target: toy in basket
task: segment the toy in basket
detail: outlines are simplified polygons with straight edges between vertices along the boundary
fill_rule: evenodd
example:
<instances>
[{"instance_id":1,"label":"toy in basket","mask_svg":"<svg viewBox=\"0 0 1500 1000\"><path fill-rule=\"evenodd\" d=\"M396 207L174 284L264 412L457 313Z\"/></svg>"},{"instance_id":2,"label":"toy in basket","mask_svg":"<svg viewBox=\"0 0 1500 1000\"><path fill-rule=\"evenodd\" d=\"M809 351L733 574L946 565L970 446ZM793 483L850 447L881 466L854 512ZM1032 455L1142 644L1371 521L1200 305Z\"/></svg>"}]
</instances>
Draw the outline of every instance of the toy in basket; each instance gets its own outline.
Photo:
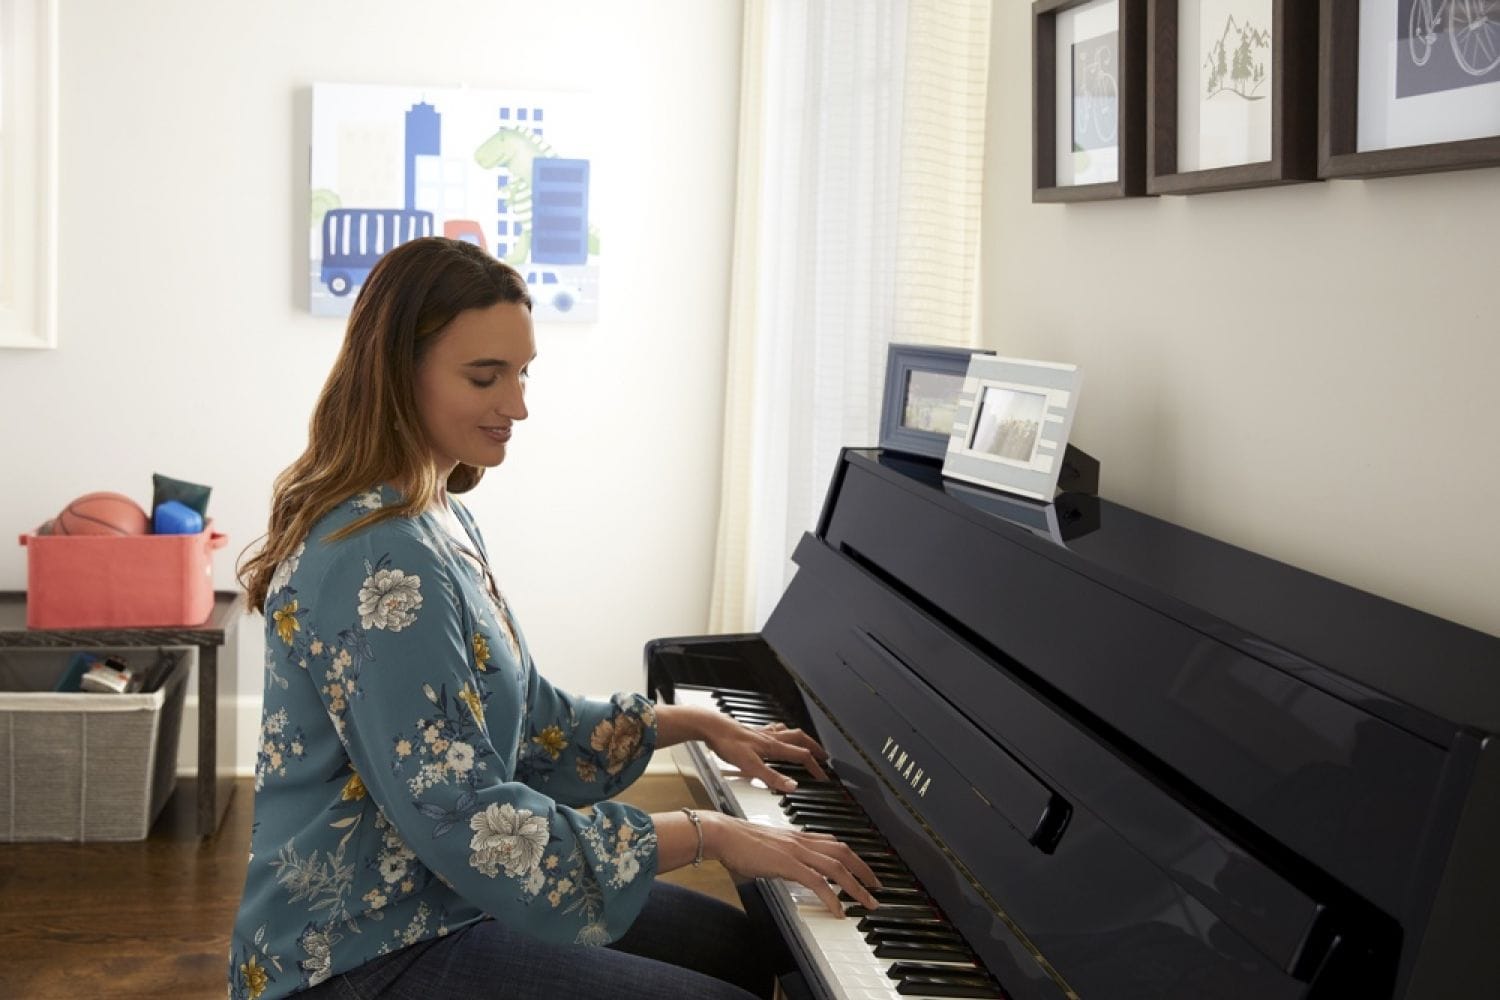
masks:
<instances>
[{"instance_id":1,"label":"toy in basket","mask_svg":"<svg viewBox=\"0 0 1500 1000\"><path fill-rule=\"evenodd\" d=\"M34 533L20 535L20 543L28 548L27 587L27 626L33 628L172 627L200 625L210 617L213 607L212 552L227 544L227 535L212 531L211 520L175 521L179 533L150 535L151 520L135 502L119 493L97 492L80 496ZM182 527L199 527L197 531L182 532Z\"/></svg>"}]
</instances>

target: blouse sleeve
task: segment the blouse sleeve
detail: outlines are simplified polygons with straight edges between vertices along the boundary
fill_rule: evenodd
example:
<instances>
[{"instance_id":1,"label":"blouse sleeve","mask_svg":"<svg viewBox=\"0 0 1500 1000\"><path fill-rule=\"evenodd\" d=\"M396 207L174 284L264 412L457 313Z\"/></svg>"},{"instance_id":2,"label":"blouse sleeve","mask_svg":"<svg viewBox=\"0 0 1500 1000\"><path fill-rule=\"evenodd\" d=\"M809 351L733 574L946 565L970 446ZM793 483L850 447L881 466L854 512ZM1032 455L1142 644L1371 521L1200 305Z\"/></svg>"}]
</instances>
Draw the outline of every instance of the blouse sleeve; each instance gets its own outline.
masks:
<instances>
[{"instance_id":1,"label":"blouse sleeve","mask_svg":"<svg viewBox=\"0 0 1500 1000\"><path fill-rule=\"evenodd\" d=\"M561 802L576 806L592 804L617 794L643 774L657 743L656 717L653 703L639 694L617 694L607 701L589 700L575 697L557 689L532 668L528 692L528 728L518 754L516 777Z\"/></svg>"},{"instance_id":2,"label":"blouse sleeve","mask_svg":"<svg viewBox=\"0 0 1500 1000\"><path fill-rule=\"evenodd\" d=\"M320 681L320 694L365 790L425 866L469 901L508 924L550 941L602 945L621 936L644 905L657 866L656 835L648 814L619 803L602 803L586 816L518 781L504 780L507 770L488 733L481 696L473 683L462 611L447 567L415 538L376 527L330 547L328 562L307 606L298 609L296 593L284 590L274 614L279 632L305 641L309 669Z\"/></svg>"}]
</instances>

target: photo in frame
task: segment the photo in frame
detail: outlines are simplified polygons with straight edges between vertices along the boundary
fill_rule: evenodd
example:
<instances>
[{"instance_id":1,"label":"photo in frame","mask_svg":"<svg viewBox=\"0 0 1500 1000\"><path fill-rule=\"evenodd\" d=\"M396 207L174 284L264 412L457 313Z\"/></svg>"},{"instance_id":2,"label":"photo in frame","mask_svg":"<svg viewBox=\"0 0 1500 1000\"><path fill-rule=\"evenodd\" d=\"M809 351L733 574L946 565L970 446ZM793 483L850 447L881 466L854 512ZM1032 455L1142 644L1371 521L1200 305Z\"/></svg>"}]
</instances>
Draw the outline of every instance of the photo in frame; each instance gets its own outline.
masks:
<instances>
[{"instance_id":1,"label":"photo in frame","mask_svg":"<svg viewBox=\"0 0 1500 1000\"><path fill-rule=\"evenodd\" d=\"M1038 0L1033 5L1033 201L1046 202L1108 199L1145 194L1145 162L1143 135L1145 119L1145 0Z\"/></svg>"},{"instance_id":2,"label":"photo in frame","mask_svg":"<svg viewBox=\"0 0 1500 1000\"><path fill-rule=\"evenodd\" d=\"M894 343L889 345L880 429L880 445L883 449L940 459L946 454L954 418L970 359L977 354L993 354L985 350Z\"/></svg>"},{"instance_id":3,"label":"photo in frame","mask_svg":"<svg viewBox=\"0 0 1500 1000\"><path fill-rule=\"evenodd\" d=\"M1319 175L1323 177L1368 177L1500 165L1500 0L1323 0L1320 10L1322 46L1319 91Z\"/></svg>"},{"instance_id":4,"label":"photo in frame","mask_svg":"<svg viewBox=\"0 0 1500 1000\"><path fill-rule=\"evenodd\" d=\"M943 476L1043 501L1051 501L1056 493L1073 421L1082 374L1076 365L983 355L977 355L969 363L942 470Z\"/></svg>"},{"instance_id":5,"label":"photo in frame","mask_svg":"<svg viewBox=\"0 0 1500 1000\"><path fill-rule=\"evenodd\" d=\"M1150 100L1147 190L1154 194L1192 194L1312 180L1316 178L1316 7L1299 0L1151 0L1148 19Z\"/></svg>"}]
</instances>

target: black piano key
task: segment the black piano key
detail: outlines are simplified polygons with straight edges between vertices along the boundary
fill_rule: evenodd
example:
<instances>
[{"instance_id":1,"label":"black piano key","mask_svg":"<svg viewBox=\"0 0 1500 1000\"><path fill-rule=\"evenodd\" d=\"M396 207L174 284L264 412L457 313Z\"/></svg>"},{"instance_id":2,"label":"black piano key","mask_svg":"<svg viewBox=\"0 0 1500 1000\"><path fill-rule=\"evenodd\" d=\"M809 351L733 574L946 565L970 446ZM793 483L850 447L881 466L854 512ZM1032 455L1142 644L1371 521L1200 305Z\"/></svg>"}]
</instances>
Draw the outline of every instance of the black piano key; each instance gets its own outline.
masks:
<instances>
[{"instance_id":1,"label":"black piano key","mask_svg":"<svg viewBox=\"0 0 1500 1000\"><path fill-rule=\"evenodd\" d=\"M1008 1000L1007 995L992 981L985 982L958 977L923 975L906 977L899 982L896 988L897 994L923 996L983 998L987 1000Z\"/></svg>"},{"instance_id":2,"label":"black piano key","mask_svg":"<svg viewBox=\"0 0 1500 1000\"><path fill-rule=\"evenodd\" d=\"M973 963L976 959L966 945L960 944L956 946L936 943L897 941L887 941L876 944L874 951L875 957L898 960L967 963Z\"/></svg>"},{"instance_id":3,"label":"black piano key","mask_svg":"<svg viewBox=\"0 0 1500 1000\"><path fill-rule=\"evenodd\" d=\"M882 870L905 877L911 877L910 871L896 854L883 848L856 847L853 852L863 860L873 869Z\"/></svg>"},{"instance_id":4,"label":"black piano key","mask_svg":"<svg viewBox=\"0 0 1500 1000\"><path fill-rule=\"evenodd\" d=\"M895 961L887 971L888 977L894 979L924 975L950 976L955 978L972 979L994 983L986 971L971 962L965 964L954 964L948 958L935 961Z\"/></svg>"},{"instance_id":5,"label":"black piano key","mask_svg":"<svg viewBox=\"0 0 1500 1000\"><path fill-rule=\"evenodd\" d=\"M854 801L841 791L808 788L799 784L799 787L793 791L781 793L783 807L793 804L799 804L812 806L823 805L841 806L847 804L852 805Z\"/></svg>"},{"instance_id":6,"label":"black piano key","mask_svg":"<svg viewBox=\"0 0 1500 1000\"><path fill-rule=\"evenodd\" d=\"M926 903L930 897L920 889L884 886L880 888L868 890L877 901L883 904L909 904ZM847 891L841 889L837 897L845 902L854 902L853 898Z\"/></svg>"},{"instance_id":7,"label":"black piano key","mask_svg":"<svg viewBox=\"0 0 1500 1000\"><path fill-rule=\"evenodd\" d=\"M777 721L775 718L746 712L738 710L731 710L726 713L736 721L749 726L765 726Z\"/></svg>"},{"instance_id":8,"label":"black piano key","mask_svg":"<svg viewBox=\"0 0 1500 1000\"><path fill-rule=\"evenodd\" d=\"M714 692L713 697L717 700L769 705L776 705L776 699L766 693L741 693L720 689Z\"/></svg>"},{"instance_id":9,"label":"black piano key","mask_svg":"<svg viewBox=\"0 0 1500 1000\"><path fill-rule=\"evenodd\" d=\"M928 911L925 915L918 915L902 912L895 912L901 907L882 907L878 912L861 915L857 928L861 933L879 930L952 930L951 926L946 919L932 911ZM844 911L849 914L849 907Z\"/></svg>"},{"instance_id":10,"label":"black piano key","mask_svg":"<svg viewBox=\"0 0 1500 1000\"><path fill-rule=\"evenodd\" d=\"M745 689L740 689L723 687L719 687L712 690L713 697L735 697L765 700L768 696L763 692L756 691Z\"/></svg>"},{"instance_id":11,"label":"black piano key","mask_svg":"<svg viewBox=\"0 0 1500 1000\"><path fill-rule=\"evenodd\" d=\"M950 929L921 929L904 928L900 929L874 929L865 933L866 941L872 944L887 943L934 943L966 946L962 938L957 932Z\"/></svg>"},{"instance_id":12,"label":"black piano key","mask_svg":"<svg viewBox=\"0 0 1500 1000\"><path fill-rule=\"evenodd\" d=\"M895 921L905 921L912 926L933 926L946 928L950 926L937 910L929 906L898 903L881 904L878 910L871 911L859 904L845 905L844 910L846 916L861 918L886 918Z\"/></svg>"},{"instance_id":13,"label":"black piano key","mask_svg":"<svg viewBox=\"0 0 1500 1000\"><path fill-rule=\"evenodd\" d=\"M874 842L876 847L883 848L886 842L869 824L856 821L847 821L815 819L797 824L803 829L810 832L829 833L838 836L846 836Z\"/></svg>"},{"instance_id":14,"label":"black piano key","mask_svg":"<svg viewBox=\"0 0 1500 1000\"><path fill-rule=\"evenodd\" d=\"M862 820L825 816L803 817L792 816L792 820L798 826L810 832L830 833L842 837L846 836L868 840L883 839L868 822Z\"/></svg>"},{"instance_id":15,"label":"black piano key","mask_svg":"<svg viewBox=\"0 0 1500 1000\"><path fill-rule=\"evenodd\" d=\"M776 707L776 702L768 696L749 694L735 694L719 691L714 694L714 699L720 703L748 705L770 708Z\"/></svg>"},{"instance_id":16,"label":"black piano key","mask_svg":"<svg viewBox=\"0 0 1500 1000\"><path fill-rule=\"evenodd\" d=\"M844 807L831 803L810 804L792 803L783 807L783 811L794 817L802 817L813 820L824 819L836 821L857 821L866 827L870 826L867 816L860 810Z\"/></svg>"}]
</instances>

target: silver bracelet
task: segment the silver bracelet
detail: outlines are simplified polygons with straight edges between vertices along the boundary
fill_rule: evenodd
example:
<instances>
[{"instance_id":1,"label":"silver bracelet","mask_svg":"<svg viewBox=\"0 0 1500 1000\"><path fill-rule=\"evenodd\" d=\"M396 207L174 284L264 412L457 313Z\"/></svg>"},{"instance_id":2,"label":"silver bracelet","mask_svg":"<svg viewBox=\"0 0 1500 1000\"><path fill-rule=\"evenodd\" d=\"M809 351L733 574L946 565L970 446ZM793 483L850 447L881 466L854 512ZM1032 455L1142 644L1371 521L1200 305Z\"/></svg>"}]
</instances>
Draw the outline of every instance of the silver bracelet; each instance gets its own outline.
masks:
<instances>
[{"instance_id":1,"label":"silver bracelet","mask_svg":"<svg viewBox=\"0 0 1500 1000\"><path fill-rule=\"evenodd\" d=\"M696 810L686 807L681 807L681 811L687 816L694 826L697 834L697 846L696 853L691 863L695 867L700 867L704 857L704 836L700 818Z\"/></svg>"}]
</instances>

